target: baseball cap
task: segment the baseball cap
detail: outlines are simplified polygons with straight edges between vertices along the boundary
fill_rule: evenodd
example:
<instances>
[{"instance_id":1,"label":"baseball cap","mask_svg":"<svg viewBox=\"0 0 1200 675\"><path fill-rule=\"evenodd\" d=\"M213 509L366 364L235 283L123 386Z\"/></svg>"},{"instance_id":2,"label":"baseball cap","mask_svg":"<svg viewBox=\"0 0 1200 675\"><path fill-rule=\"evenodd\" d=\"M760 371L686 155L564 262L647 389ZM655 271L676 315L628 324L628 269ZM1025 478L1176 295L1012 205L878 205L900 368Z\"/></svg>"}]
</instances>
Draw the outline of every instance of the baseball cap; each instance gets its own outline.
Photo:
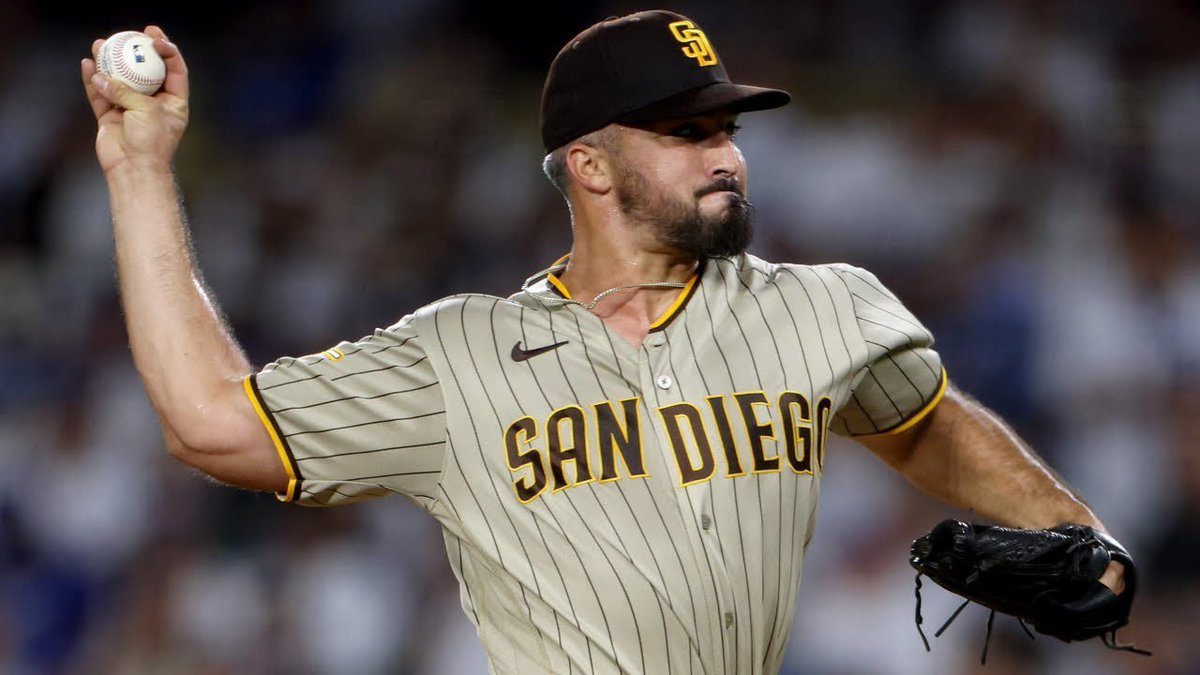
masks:
<instances>
[{"instance_id":1,"label":"baseball cap","mask_svg":"<svg viewBox=\"0 0 1200 675\"><path fill-rule=\"evenodd\" d=\"M666 10L651 10L603 20L585 29L566 44L552 62L544 84L541 102L541 132L543 145L547 152L612 122L635 123L706 113L721 109L743 112L776 108L787 104L792 97L781 90L732 83L724 66L703 30L687 17Z\"/></svg>"}]
</instances>

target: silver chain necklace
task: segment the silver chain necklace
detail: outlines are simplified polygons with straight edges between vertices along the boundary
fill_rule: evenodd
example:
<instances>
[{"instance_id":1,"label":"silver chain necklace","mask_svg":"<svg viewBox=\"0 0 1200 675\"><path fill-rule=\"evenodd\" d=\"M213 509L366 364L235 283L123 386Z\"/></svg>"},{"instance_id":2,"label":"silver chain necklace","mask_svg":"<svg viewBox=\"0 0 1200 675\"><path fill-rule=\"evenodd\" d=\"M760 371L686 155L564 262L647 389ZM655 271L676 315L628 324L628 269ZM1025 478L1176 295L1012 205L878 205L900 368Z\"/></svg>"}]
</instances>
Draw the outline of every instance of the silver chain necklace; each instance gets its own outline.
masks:
<instances>
[{"instance_id":1,"label":"silver chain necklace","mask_svg":"<svg viewBox=\"0 0 1200 675\"><path fill-rule=\"evenodd\" d=\"M568 298L534 293L528 288L538 279L566 268L567 263L563 262L543 270L528 278L522 286L521 291L547 302L554 302L561 305L570 304L575 304L589 311L593 309L602 299L619 292L636 288L677 289L685 288L688 284L679 282L648 282L629 284L608 289L595 296L590 303L584 303Z\"/></svg>"}]
</instances>

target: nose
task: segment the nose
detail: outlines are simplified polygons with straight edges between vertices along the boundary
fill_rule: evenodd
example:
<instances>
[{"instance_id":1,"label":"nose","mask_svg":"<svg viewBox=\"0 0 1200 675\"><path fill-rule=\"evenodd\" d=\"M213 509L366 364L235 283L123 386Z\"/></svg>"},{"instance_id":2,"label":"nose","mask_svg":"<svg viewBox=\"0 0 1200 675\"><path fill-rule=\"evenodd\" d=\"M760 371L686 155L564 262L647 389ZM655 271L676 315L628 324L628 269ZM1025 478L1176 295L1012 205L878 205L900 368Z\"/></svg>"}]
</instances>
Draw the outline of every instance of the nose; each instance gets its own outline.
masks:
<instances>
[{"instance_id":1,"label":"nose","mask_svg":"<svg viewBox=\"0 0 1200 675\"><path fill-rule=\"evenodd\" d=\"M740 150L734 142L730 134L723 132L713 136L711 147L708 150L710 170L713 177L720 177L727 176L740 177L744 168L744 159Z\"/></svg>"}]
</instances>

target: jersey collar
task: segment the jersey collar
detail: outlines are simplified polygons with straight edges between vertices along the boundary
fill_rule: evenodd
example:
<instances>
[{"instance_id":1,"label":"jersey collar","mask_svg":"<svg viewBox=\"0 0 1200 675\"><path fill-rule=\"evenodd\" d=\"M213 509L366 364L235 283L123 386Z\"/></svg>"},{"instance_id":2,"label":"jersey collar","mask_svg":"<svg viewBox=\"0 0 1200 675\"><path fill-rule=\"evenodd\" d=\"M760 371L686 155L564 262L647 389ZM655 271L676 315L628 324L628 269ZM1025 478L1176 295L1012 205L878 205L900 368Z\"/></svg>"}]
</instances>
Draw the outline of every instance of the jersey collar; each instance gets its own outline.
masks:
<instances>
[{"instance_id":1,"label":"jersey collar","mask_svg":"<svg viewBox=\"0 0 1200 675\"><path fill-rule=\"evenodd\" d=\"M570 292L557 276L566 268L569 260L569 253L559 258L546 269L528 278L522 289L524 293L546 304L578 304L571 296ZM654 332L662 330L681 313L683 308L694 294L707 263L707 259L701 259L697 269L687 281L676 299L660 317L651 324L649 331Z\"/></svg>"}]
</instances>

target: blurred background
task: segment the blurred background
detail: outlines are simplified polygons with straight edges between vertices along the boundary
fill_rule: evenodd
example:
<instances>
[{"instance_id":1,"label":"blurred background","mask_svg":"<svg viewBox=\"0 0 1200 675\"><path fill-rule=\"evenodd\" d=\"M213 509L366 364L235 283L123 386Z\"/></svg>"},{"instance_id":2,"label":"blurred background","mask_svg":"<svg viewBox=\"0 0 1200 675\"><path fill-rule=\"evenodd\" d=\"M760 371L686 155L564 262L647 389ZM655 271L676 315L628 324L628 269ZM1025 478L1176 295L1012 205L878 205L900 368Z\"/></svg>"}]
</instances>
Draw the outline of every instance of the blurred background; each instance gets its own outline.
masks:
<instances>
[{"instance_id":1,"label":"blurred background","mask_svg":"<svg viewBox=\"0 0 1200 675\"><path fill-rule=\"evenodd\" d=\"M201 264L244 347L257 365L357 338L442 295L469 290L506 295L569 248L566 206L541 174L536 109L543 72L560 45L592 21L647 6L590 0L525 7L474 0L344 0L64 3L6 0L0 7L0 667L0 673L264 674L486 673L480 646L461 611L439 532L417 507L399 498L325 511L278 504L272 497L217 486L169 459L132 364L115 289L106 190L93 153L95 125L80 88L78 66L92 39L155 21L181 46L193 75L192 121L176 164ZM932 673L1200 674L1200 228L1200 6L1181 0L816 0L674 3L706 29L735 79L792 90L794 105L741 119L759 231L752 252L775 261L852 263L872 269L932 328L952 378L1010 421L1089 501L1140 563L1142 585L1132 624L1121 636L1155 652L1153 659L1023 636L1014 619L998 617L985 671L979 668L987 611L972 606L926 654L916 633L908 543L952 511L920 496L852 442L829 448L818 529L811 547L785 672L824 675ZM931 633L958 603L926 583L923 612Z\"/></svg>"}]
</instances>

